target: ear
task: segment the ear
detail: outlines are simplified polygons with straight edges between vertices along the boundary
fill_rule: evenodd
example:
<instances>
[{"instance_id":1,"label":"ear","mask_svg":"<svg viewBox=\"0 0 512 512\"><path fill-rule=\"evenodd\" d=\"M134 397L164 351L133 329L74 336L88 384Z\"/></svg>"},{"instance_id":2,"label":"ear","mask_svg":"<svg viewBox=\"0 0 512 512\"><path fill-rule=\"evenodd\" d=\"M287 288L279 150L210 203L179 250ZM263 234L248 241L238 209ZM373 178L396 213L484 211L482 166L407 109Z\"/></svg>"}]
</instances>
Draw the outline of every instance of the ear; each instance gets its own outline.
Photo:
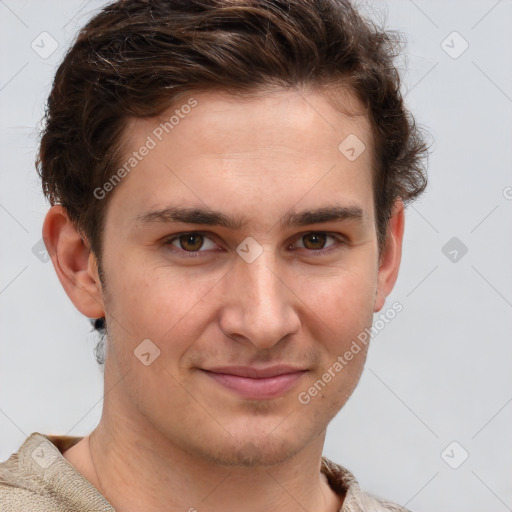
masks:
<instances>
[{"instance_id":1,"label":"ear","mask_svg":"<svg viewBox=\"0 0 512 512\"><path fill-rule=\"evenodd\" d=\"M89 318L99 318L105 315L102 290L98 274L96 258L75 227L73 223L69 218L65 209L60 205L50 207L43 224L43 239L59 279L68 296L79 311Z\"/></svg>"},{"instance_id":2,"label":"ear","mask_svg":"<svg viewBox=\"0 0 512 512\"><path fill-rule=\"evenodd\" d=\"M377 287L374 305L374 312L380 311L384 305L386 298L392 290L397 279L401 259L405 217L404 212L404 205L401 199L395 201L392 210L387 230L387 237L381 252L379 259L379 265Z\"/></svg>"}]
</instances>

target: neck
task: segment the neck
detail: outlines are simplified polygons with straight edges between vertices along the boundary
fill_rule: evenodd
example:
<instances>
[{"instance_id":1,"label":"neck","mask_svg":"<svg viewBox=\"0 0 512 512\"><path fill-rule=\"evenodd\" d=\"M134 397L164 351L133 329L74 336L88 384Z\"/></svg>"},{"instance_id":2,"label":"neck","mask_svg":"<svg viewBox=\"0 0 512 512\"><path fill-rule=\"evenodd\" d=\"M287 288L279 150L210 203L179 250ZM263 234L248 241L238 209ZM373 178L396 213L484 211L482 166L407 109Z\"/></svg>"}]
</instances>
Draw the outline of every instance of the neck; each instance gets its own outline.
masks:
<instances>
[{"instance_id":1,"label":"neck","mask_svg":"<svg viewBox=\"0 0 512 512\"><path fill-rule=\"evenodd\" d=\"M202 512L222 510L228 512L243 510L247 512L266 511L295 512L299 509L315 512L339 512L343 499L335 494L320 471L321 453L325 432L298 454L278 465L263 467L220 466L185 452L167 441L160 441L158 434L150 435L147 431L139 435L122 421L110 422L104 417L94 432L65 453L65 458L110 502L117 512L134 512L142 510L149 512L177 511Z\"/></svg>"}]
</instances>

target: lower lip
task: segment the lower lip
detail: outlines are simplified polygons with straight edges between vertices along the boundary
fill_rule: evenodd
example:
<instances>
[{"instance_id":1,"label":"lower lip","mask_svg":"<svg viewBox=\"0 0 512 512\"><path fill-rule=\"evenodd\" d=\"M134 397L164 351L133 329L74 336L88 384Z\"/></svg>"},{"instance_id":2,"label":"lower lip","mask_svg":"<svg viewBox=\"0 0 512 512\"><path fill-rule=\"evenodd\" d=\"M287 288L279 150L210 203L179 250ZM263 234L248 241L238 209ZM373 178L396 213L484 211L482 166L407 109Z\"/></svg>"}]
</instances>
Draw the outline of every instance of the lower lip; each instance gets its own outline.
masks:
<instances>
[{"instance_id":1,"label":"lower lip","mask_svg":"<svg viewBox=\"0 0 512 512\"><path fill-rule=\"evenodd\" d=\"M306 371L292 373L266 378L250 378L227 374L216 373L203 370L206 375L225 387L236 392L245 398L252 399L271 399L279 396L291 389Z\"/></svg>"}]
</instances>

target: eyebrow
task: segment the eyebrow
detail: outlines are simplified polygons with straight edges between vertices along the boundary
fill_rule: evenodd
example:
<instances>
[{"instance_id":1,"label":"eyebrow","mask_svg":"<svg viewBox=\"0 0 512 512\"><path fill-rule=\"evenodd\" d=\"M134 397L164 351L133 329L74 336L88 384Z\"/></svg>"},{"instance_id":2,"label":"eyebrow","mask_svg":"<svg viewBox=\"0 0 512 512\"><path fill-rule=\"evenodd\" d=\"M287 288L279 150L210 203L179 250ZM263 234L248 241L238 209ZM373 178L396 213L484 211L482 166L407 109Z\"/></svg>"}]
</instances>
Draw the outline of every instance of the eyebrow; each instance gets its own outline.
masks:
<instances>
[{"instance_id":1,"label":"eyebrow","mask_svg":"<svg viewBox=\"0 0 512 512\"><path fill-rule=\"evenodd\" d=\"M225 227L233 231L240 230L248 223L243 217L231 217L219 211L208 209L170 206L165 208L146 212L133 219L137 225L142 227L153 224L182 223ZM306 210L298 212L289 212L283 216L279 222L281 228L291 228L302 227L307 225L337 221L362 221L364 217L364 210L358 206L347 206L333 205L311 210Z\"/></svg>"}]
</instances>

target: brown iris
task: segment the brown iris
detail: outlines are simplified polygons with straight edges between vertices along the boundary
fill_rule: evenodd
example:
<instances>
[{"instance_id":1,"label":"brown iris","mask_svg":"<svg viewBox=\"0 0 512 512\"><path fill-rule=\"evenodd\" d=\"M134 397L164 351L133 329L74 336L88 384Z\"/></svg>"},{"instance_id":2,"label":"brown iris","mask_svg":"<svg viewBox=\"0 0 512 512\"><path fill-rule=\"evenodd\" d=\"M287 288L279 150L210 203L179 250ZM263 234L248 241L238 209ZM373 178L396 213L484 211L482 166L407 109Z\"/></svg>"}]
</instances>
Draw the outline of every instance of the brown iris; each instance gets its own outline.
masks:
<instances>
[{"instance_id":1,"label":"brown iris","mask_svg":"<svg viewBox=\"0 0 512 512\"><path fill-rule=\"evenodd\" d=\"M327 235L320 233L311 233L303 236L303 242L305 247L309 249L314 250L322 249L325 244L326 238ZM307 239L311 241L311 243L306 243Z\"/></svg>"},{"instance_id":2,"label":"brown iris","mask_svg":"<svg viewBox=\"0 0 512 512\"><path fill-rule=\"evenodd\" d=\"M199 250L203 244L204 239L203 235L195 233L191 233L189 234L183 235L179 237L180 243L181 248L186 251L190 251L190 252Z\"/></svg>"}]
</instances>

